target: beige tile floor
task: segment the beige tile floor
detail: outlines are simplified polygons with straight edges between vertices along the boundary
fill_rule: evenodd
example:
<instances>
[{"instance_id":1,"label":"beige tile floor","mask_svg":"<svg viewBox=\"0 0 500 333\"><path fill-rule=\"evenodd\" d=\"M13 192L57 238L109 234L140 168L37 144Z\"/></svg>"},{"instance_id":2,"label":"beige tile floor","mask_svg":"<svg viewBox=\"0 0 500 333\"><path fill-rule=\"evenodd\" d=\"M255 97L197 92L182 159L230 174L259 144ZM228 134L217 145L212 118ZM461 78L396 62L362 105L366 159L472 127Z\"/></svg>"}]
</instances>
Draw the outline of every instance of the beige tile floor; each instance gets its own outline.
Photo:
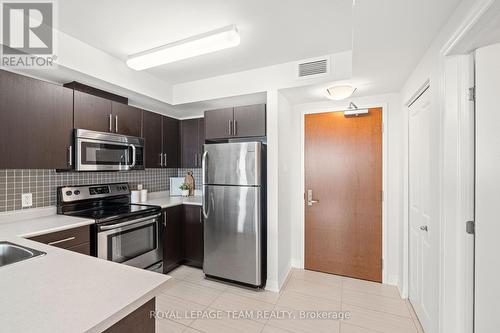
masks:
<instances>
[{"instance_id":1,"label":"beige tile floor","mask_svg":"<svg viewBox=\"0 0 500 333\"><path fill-rule=\"evenodd\" d=\"M409 302L400 298L398 291L395 287L354 279L310 271L293 269L280 293L252 290L233 285L205 279L202 270L182 266L169 274L173 277L166 288L156 300L157 308L165 318L156 318L157 333L183 332L190 333L202 332L209 333L247 333L307 333L311 332L354 333L424 333ZM302 310L314 314L318 311L350 313L351 318L342 320L324 319L298 319ZM266 312L277 313L292 313L297 318L264 318L256 314ZM239 314L244 313L251 314L250 318L232 318L227 311L235 311ZM219 314L219 318L207 318L208 314Z\"/></svg>"}]
</instances>

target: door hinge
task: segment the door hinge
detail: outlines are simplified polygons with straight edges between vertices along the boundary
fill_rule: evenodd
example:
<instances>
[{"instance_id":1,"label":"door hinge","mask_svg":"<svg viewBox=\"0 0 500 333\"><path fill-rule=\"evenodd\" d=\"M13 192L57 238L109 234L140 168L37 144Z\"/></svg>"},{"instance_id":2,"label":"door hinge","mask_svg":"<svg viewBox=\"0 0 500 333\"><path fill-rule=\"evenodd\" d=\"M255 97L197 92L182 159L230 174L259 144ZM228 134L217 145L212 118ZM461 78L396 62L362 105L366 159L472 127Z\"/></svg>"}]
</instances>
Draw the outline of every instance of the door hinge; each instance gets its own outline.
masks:
<instances>
[{"instance_id":1,"label":"door hinge","mask_svg":"<svg viewBox=\"0 0 500 333\"><path fill-rule=\"evenodd\" d=\"M466 224L466 232L469 234L475 234L475 221L467 221Z\"/></svg>"},{"instance_id":2,"label":"door hinge","mask_svg":"<svg viewBox=\"0 0 500 333\"><path fill-rule=\"evenodd\" d=\"M475 102L476 94L476 89L475 87L471 87L470 89L469 87L468 94L468 100L472 102Z\"/></svg>"}]
</instances>

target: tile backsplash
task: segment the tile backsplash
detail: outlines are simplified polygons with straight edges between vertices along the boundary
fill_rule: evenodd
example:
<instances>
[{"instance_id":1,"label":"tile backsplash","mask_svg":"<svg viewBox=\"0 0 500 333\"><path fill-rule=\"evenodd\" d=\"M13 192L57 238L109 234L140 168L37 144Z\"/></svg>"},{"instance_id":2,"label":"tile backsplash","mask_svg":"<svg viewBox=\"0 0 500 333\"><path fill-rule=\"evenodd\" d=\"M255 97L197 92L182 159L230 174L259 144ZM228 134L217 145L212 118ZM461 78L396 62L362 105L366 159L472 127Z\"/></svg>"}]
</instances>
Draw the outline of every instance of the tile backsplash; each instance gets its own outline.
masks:
<instances>
[{"instance_id":1,"label":"tile backsplash","mask_svg":"<svg viewBox=\"0 0 500 333\"><path fill-rule=\"evenodd\" d=\"M176 168L169 169L148 169L141 171L119 172L56 172L55 170L37 169L28 169L0 170L0 212L12 211L22 209L21 200L22 193L32 193L32 208L36 208L56 205L56 190L57 186L98 184L120 182L128 182L133 190L139 184L143 184L144 188L150 192L169 191L169 177L184 177L188 171L193 171L196 189L201 189L202 173L202 169Z\"/></svg>"},{"instance_id":2,"label":"tile backsplash","mask_svg":"<svg viewBox=\"0 0 500 333\"><path fill-rule=\"evenodd\" d=\"M57 172L53 170L24 169L8 170L0 170L0 212L18 210L22 209L21 204L21 193L32 193L33 197L33 204L31 208L50 206L56 205L56 189L58 186L95 184L119 182L128 182L133 189L139 184L143 184L145 189L151 192L165 191L169 190L169 177L176 177L179 173L178 169L149 169L142 171L118 172Z\"/></svg>"}]
</instances>

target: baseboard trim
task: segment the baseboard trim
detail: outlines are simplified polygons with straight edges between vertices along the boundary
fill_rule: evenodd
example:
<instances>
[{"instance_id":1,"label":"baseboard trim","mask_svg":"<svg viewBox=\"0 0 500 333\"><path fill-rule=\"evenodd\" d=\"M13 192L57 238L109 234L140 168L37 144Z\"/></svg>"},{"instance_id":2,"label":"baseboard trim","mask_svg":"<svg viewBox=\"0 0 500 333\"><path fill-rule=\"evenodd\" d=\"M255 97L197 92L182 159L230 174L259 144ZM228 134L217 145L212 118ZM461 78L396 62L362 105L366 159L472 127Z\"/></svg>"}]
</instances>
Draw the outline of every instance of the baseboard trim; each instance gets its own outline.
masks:
<instances>
[{"instance_id":1,"label":"baseboard trim","mask_svg":"<svg viewBox=\"0 0 500 333\"><path fill-rule=\"evenodd\" d=\"M304 269L304 266L302 260L298 259L292 259L291 262L291 267L300 269Z\"/></svg>"},{"instance_id":2,"label":"baseboard trim","mask_svg":"<svg viewBox=\"0 0 500 333\"><path fill-rule=\"evenodd\" d=\"M276 280L269 280L269 278L266 282L265 290L278 293L279 292L279 288L278 283Z\"/></svg>"}]
</instances>

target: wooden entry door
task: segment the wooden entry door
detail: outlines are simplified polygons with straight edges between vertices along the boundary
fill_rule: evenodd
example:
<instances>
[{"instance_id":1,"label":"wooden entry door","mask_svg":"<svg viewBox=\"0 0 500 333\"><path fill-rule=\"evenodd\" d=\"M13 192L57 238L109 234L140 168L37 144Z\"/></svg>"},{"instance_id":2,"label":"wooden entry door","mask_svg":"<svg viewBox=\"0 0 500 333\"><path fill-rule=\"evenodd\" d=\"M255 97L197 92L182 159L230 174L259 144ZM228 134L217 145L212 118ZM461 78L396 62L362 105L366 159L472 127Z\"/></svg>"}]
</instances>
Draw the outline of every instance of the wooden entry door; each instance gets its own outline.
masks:
<instances>
[{"instance_id":1,"label":"wooden entry door","mask_svg":"<svg viewBox=\"0 0 500 333\"><path fill-rule=\"evenodd\" d=\"M343 112L334 112L306 115L305 122L305 263L306 269L380 282L382 278L382 108L371 108L368 113L357 116L345 116ZM312 191L312 197L317 203L308 204L308 191Z\"/></svg>"}]
</instances>

